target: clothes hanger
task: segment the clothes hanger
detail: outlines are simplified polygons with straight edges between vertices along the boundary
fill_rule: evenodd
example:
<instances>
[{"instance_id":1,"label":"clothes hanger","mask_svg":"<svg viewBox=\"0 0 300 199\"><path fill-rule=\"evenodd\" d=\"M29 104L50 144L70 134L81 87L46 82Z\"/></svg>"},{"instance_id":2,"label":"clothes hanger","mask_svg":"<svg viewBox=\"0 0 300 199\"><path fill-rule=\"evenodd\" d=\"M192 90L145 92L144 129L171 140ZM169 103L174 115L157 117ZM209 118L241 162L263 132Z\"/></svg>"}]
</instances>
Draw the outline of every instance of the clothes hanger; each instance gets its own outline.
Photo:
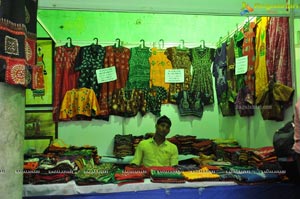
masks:
<instances>
[{"instance_id":1,"label":"clothes hanger","mask_svg":"<svg viewBox=\"0 0 300 199\"><path fill-rule=\"evenodd\" d=\"M116 48L120 48L121 46L120 42L121 44L121 40L118 38L116 38L115 41L116 41L115 46Z\"/></svg>"},{"instance_id":2,"label":"clothes hanger","mask_svg":"<svg viewBox=\"0 0 300 199\"><path fill-rule=\"evenodd\" d=\"M200 42L201 44L200 44L200 49L202 50L202 49L205 49L207 47L205 46L205 40L200 40ZM201 42L202 42L202 43Z\"/></svg>"},{"instance_id":3,"label":"clothes hanger","mask_svg":"<svg viewBox=\"0 0 300 199\"><path fill-rule=\"evenodd\" d=\"M66 43L65 46L66 47L70 47L71 48L75 46L72 44L72 38L71 37L67 37L68 38L66 39L70 41Z\"/></svg>"},{"instance_id":4,"label":"clothes hanger","mask_svg":"<svg viewBox=\"0 0 300 199\"><path fill-rule=\"evenodd\" d=\"M179 46L176 48L179 50L186 50L187 49L184 44L184 40L182 39L181 38Z\"/></svg>"},{"instance_id":5,"label":"clothes hanger","mask_svg":"<svg viewBox=\"0 0 300 199\"><path fill-rule=\"evenodd\" d=\"M142 39L140 41L140 47L141 49L145 48L145 41L146 40Z\"/></svg>"},{"instance_id":6,"label":"clothes hanger","mask_svg":"<svg viewBox=\"0 0 300 199\"><path fill-rule=\"evenodd\" d=\"M94 43L92 44L98 45L98 38L96 36L93 40L96 42Z\"/></svg>"},{"instance_id":7,"label":"clothes hanger","mask_svg":"<svg viewBox=\"0 0 300 199\"><path fill-rule=\"evenodd\" d=\"M158 49L159 52L164 52L165 51L164 48L164 41L165 40L161 39L159 40Z\"/></svg>"}]
</instances>

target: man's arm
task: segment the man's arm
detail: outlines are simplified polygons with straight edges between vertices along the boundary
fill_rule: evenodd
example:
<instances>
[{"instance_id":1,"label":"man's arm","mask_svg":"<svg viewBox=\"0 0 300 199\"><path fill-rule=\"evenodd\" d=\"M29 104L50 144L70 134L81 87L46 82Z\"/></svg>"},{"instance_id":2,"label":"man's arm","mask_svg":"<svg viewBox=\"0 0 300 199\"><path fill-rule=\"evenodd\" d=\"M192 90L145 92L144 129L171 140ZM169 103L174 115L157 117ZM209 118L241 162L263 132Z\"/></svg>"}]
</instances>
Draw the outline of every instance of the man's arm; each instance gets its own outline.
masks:
<instances>
[{"instance_id":1,"label":"man's arm","mask_svg":"<svg viewBox=\"0 0 300 199\"><path fill-rule=\"evenodd\" d=\"M136 165L140 166L141 165L143 156L142 143L139 143L137 147L136 148L133 160L129 163L132 165Z\"/></svg>"}]
</instances>

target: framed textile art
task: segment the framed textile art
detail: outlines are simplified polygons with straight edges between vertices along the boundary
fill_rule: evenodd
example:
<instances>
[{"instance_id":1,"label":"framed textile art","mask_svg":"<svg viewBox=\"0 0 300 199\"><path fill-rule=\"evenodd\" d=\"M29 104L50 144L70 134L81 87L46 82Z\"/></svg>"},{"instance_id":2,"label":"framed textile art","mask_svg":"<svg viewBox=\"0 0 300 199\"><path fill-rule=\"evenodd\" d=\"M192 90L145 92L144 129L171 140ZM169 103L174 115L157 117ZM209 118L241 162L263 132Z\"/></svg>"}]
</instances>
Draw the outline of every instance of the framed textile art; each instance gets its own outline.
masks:
<instances>
[{"instance_id":1,"label":"framed textile art","mask_svg":"<svg viewBox=\"0 0 300 199\"><path fill-rule=\"evenodd\" d=\"M39 138L47 136L49 136L53 139L57 138L57 123L53 121L52 110L32 110L28 111L25 111L25 138L30 139Z\"/></svg>"},{"instance_id":2,"label":"framed textile art","mask_svg":"<svg viewBox=\"0 0 300 199\"><path fill-rule=\"evenodd\" d=\"M53 62L54 56L54 43L52 39L48 38L38 38L36 42L37 42L36 57L36 65L32 67L32 75L31 88L26 88L26 106L52 106L53 100L53 80L54 66L53 68L54 60Z\"/></svg>"}]
</instances>

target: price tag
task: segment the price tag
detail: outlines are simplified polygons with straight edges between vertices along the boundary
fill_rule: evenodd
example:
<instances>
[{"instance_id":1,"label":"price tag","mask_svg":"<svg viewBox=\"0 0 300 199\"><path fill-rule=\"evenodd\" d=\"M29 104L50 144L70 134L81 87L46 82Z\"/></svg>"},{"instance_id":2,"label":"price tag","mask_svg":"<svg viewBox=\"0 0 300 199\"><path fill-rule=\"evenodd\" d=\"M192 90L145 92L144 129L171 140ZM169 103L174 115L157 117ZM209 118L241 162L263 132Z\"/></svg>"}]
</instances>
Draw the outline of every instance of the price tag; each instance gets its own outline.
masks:
<instances>
[{"instance_id":1,"label":"price tag","mask_svg":"<svg viewBox=\"0 0 300 199\"><path fill-rule=\"evenodd\" d=\"M166 69L165 72L165 82L168 83L184 83L184 69Z\"/></svg>"},{"instance_id":2,"label":"price tag","mask_svg":"<svg viewBox=\"0 0 300 199\"><path fill-rule=\"evenodd\" d=\"M248 66L248 56L245 56L237 58L235 60L236 65L235 68L235 75L244 74L247 72Z\"/></svg>"},{"instance_id":3,"label":"price tag","mask_svg":"<svg viewBox=\"0 0 300 199\"><path fill-rule=\"evenodd\" d=\"M96 70L97 81L99 84L102 83L113 81L117 79L116 70L115 66L110 67Z\"/></svg>"}]
</instances>

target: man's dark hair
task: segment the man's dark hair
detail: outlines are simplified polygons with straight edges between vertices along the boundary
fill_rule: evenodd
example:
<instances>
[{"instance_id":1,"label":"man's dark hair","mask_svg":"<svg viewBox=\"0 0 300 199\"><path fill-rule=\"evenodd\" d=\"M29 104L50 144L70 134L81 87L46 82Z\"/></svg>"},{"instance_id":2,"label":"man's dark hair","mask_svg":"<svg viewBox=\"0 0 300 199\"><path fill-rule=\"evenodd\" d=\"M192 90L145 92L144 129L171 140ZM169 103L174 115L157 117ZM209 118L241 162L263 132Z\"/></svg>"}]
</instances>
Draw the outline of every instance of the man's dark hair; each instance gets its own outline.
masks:
<instances>
[{"instance_id":1,"label":"man's dark hair","mask_svg":"<svg viewBox=\"0 0 300 199\"><path fill-rule=\"evenodd\" d=\"M169 124L170 128L172 124L171 120L166 116L165 115L161 116L157 121L157 124L164 123L165 123Z\"/></svg>"}]
</instances>

